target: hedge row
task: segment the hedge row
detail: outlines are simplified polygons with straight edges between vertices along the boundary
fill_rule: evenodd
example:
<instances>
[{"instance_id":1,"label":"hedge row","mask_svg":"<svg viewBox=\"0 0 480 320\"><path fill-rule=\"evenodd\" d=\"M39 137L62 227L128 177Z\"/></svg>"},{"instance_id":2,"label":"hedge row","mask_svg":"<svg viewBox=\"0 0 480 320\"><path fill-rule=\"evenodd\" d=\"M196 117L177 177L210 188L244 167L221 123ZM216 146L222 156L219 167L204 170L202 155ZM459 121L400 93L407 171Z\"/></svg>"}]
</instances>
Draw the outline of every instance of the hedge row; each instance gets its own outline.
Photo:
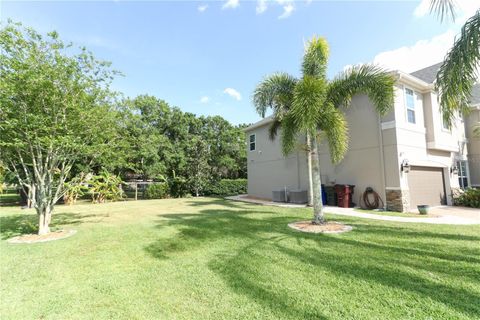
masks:
<instances>
[{"instance_id":1,"label":"hedge row","mask_svg":"<svg viewBox=\"0 0 480 320\"><path fill-rule=\"evenodd\" d=\"M169 187L167 183L157 183L149 185L148 186L144 193L144 198L147 199L160 199L167 198L169 195Z\"/></svg>"},{"instance_id":2,"label":"hedge row","mask_svg":"<svg viewBox=\"0 0 480 320\"><path fill-rule=\"evenodd\" d=\"M247 193L247 179L223 179L215 183L209 185L204 192L205 195L220 196L229 196L234 195L243 194Z\"/></svg>"},{"instance_id":3,"label":"hedge row","mask_svg":"<svg viewBox=\"0 0 480 320\"><path fill-rule=\"evenodd\" d=\"M174 178L168 183L157 183L148 185L144 193L144 199L161 199L171 197L178 198L187 196L190 190L189 190L187 182L182 178ZM240 194L245 194L247 191L247 179L223 179L219 181L209 184L203 192L203 195L210 196L228 196Z\"/></svg>"}]
</instances>

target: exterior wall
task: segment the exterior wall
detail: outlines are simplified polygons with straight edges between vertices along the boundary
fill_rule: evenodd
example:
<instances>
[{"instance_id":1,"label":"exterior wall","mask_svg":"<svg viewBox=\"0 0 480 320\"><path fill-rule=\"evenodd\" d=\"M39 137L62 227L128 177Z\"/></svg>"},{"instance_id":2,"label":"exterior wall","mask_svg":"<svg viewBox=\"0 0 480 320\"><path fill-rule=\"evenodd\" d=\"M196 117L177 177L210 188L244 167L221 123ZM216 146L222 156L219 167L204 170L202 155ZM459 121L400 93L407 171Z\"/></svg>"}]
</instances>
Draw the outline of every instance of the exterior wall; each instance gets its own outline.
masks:
<instances>
[{"instance_id":1,"label":"exterior wall","mask_svg":"<svg viewBox=\"0 0 480 320\"><path fill-rule=\"evenodd\" d=\"M289 191L299 189L308 190L307 163L305 152L301 151L301 142L299 140L298 151L294 152L286 157L284 157L281 151L281 144L278 138L273 141L269 140L268 130L270 123L246 132L247 142L251 134L256 134L256 148L254 152L247 149L247 153L248 195L266 199L272 199L272 190L282 190L286 187Z\"/></svg>"},{"instance_id":2,"label":"exterior wall","mask_svg":"<svg viewBox=\"0 0 480 320\"><path fill-rule=\"evenodd\" d=\"M467 140L469 170L470 176L470 184L476 187L480 187L480 137L473 136L473 131L474 127L480 124L480 108L476 108L466 117L465 121Z\"/></svg>"},{"instance_id":3,"label":"exterior wall","mask_svg":"<svg viewBox=\"0 0 480 320\"><path fill-rule=\"evenodd\" d=\"M394 125L396 130L398 158L400 165L404 160L408 160L409 164L415 166L438 167L443 168L445 181L445 189L447 200L447 204L452 205L452 191L459 188L458 177L450 172L450 168L455 165L455 161L459 156L459 141L465 140L463 121L457 120L450 131L442 128L442 119L437 102L437 96L431 92L423 93L410 87L409 88L414 90L415 98L416 123L412 124L407 121L406 112L405 99L397 99L395 107L395 111L396 117ZM408 188L408 173L400 172L400 188L403 194L407 194ZM398 86L398 95L404 96L404 91L405 86Z\"/></svg>"},{"instance_id":4,"label":"exterior wall","mask_svg":"<svg viewBox=\"0 0 480 320\"><path fill-rule=\"evenodd\" d=\"M465 139L465 134L464 136L465 129L461 121L457 121L450 130L443 128L443 121L436 94L432 92L424 93L425 107L425 124L427 132L427 148L434 150L438 150L454 152L459 152L459 146L458 142Z\"/></svg>"},{"instance_id":5,"label":"exterior wall","mask_svg":"<svg viewBox=\"0 0 480 320\"><path fill-rule=\"evenodd\" d=\"M398 211L410 211L410 194L408 184L408 173L401 172L401 163L406 160L412 166L439 167L443 169L447 204L452 205L451 193L459 188L458 175L450 173L457 160L466 159L467 155L466 148L462 148L462 141L466 141L465 126L461 119L457 119L451 130L445 130L442 125L442 120L435 94L431 93L430 88L420 86L407 80L399 80L395 88L395 105L393 110L381 118L377 115L371 102L366 95L358 95L353 98L350 107L344 111L349 127L349 149L344 159L337 165L332 164L326 139L320 142L319 154L322 183L326 185L339 184L356 185L353 200L359 206L361 197L366 187L371 187L378 192L388 209ZM290 189L303 189L308 190L307 163L305 152L299 147L297 151L286 157L281 154L280 140L270 141L268 137L269 123L249 130L246 134L255 133L257 148L252 152L248 151L248 193L253 196L270 199L273 190ZM466 120L469 141L468 146L471 184L480 185L480 138L471 137L472 125L480 120L480 110L475 110ZM407 121L405 94L405 87L414 90L416 124L412 124ZM299 145L305 142L299 140Z\"/></svg>"},{"instance_id":6,"label":"exterior wall","mask_svg":"<svg viewBox=\"0 0 480 320\"><path fill-rule=\"evenodd\" d=\"M349 147L344 159L337 165L331 164L330 155L326 139L320 143L320 163L322 179L322 183L327 185L336 184L348 184L355 185L353 200L358 206L361 197L366 187L372 187L381 197L385 202L384 189L385 187L383 182L380 144L379 127L379 118L368 98L364 95L358 95L353 98L350 107L344 111L349 127L350 136Z\"/></svg>"}]
</instances>

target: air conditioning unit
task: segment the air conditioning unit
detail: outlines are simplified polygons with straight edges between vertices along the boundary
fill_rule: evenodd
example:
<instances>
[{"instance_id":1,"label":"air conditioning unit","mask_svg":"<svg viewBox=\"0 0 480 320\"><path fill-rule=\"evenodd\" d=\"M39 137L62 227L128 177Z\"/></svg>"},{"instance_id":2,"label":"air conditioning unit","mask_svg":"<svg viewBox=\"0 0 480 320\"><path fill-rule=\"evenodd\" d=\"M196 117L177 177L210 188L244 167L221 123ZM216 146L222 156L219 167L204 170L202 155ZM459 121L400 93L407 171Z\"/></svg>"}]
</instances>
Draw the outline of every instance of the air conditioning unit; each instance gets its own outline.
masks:
<instances>
[{"instance_id":1,"label":"air conditioning unit","mask_svg":"<svg viewBox=\"0 0 480 320\"><path fill-rule=\"evenodd\" d=\"M286 190L274 190L272 193L272 200L275 202L287 202L287 194Z\"/></svg>"},{"instance_id":2,"label":"air conditioning unit","mask_svg":"<svg viewBox=\"0 0 480 320\"><path fill-rule=\"evenodd\" d=\"M289 199L291 203L300 204L304 204L308 202L308 195L307 190L291 190L289 193Z\"/></svg>"}]
</instances>

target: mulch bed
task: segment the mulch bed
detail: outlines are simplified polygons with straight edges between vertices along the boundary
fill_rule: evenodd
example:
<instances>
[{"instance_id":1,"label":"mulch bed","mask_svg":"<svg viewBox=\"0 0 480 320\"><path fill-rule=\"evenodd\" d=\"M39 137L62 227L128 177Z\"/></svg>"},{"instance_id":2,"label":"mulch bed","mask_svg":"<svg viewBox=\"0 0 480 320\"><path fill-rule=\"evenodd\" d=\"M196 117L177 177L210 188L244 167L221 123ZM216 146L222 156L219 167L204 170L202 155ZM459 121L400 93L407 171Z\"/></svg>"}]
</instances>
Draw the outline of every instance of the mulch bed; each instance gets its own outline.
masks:
<instances>
[{"instance_id":1,"label":"mulch bed","mask_svg":"<svg viewBox=\"0 0 480 320\"><path fill-rule=\"evenodd\" d=\"M341 233L351 231L353 227L346 225L342 224L334 221L325 223L326 224L318 225L312 224L312 221L300 221L298 222L291 223L287 225L293 229L303 232L312 233Z\"/></svg>"},{"instance_id":2,"label":"mulch bed","mask_svg":"<svg viewBox=\"0 0 480 320\"><path fill-rule=\"evenodd\" d=\"M49 233L44 235L32 234L27 234L14 237L7 240L8 243L16 244L25 243L35 243L51 241L63 239L71 236L75 234L77 230L59 230L57 231L53 231Z\"/></svg>"}]
</instances>

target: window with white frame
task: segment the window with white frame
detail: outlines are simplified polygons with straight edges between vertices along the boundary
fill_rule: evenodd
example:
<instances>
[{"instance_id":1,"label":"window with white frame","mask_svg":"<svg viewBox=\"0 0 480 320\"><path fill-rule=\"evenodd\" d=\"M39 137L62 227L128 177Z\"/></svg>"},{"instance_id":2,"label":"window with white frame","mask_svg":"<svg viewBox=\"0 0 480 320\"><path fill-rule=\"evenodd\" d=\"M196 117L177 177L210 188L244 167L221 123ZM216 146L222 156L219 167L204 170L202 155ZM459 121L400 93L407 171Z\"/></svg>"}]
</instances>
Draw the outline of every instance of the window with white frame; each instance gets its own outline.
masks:
<instances>
[{"instance_id":1,"label":"window with white frame","mask_svg":"<svg viewBox=\"0 0 480 320\"><path fill-rule=\"evenodd\" d=\"M442 129L446 131L449 131L450 129L448 123L445 121L443 115L445 114L442 112L440 112L440 116L441 120L440 118L442 125Z\"/></svg>"},{"instance_id":2,"label":"window with white frame","mask_svg":"<svg viewBox=\"0 0 480 320\"><path fill-rule=\"evenodd\" d=\"M462 189L467 189L465 188L469 187L468 174L468 165L467 161L463 160L459 161L457 161L457 165L458 173L459 184Z\"/></svg>"},{"instance_id":3,"label":"window with white frame","mask_svg":"<svg viewBox=\"0 0 480 320\"><path fill-rule=\"evenodd\" d=\"M405 98L407 117L407 121L410 123L414 124L416 123L415 114L415 102L414 91L410 89L406 88L405 89Z\"/></svg>"},{"instance_id":4,"label":"window with white frame","mask_svg":"<svg viewBox=\"0 0 480 320\"><path fill-rule=\"evenodd\" d=\"M255 134L251 134L249 137L249 150L251 151L255 151L256 147L256 136Z\"/></svg>"}]
</instances>

